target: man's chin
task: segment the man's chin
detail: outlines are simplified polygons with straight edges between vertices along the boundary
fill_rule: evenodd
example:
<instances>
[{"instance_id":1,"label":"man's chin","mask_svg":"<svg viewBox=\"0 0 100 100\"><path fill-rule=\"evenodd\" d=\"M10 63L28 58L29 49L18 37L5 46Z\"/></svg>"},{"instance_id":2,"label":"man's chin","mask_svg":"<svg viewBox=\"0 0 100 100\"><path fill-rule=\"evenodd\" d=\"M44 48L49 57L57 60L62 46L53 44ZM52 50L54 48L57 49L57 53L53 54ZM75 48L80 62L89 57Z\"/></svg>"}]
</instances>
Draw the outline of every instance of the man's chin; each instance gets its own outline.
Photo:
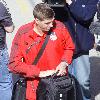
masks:
<instances>
[{"instance_id":1,"label":"man's chin","mask_svg":"<svg viewBox=\"0 0 100 100\"><path fill-rule=\"evenodd\" d=\"M48 30L44 30L44 32L47 32L51 29L46 29Z\"/></svg>"}]
</instances>

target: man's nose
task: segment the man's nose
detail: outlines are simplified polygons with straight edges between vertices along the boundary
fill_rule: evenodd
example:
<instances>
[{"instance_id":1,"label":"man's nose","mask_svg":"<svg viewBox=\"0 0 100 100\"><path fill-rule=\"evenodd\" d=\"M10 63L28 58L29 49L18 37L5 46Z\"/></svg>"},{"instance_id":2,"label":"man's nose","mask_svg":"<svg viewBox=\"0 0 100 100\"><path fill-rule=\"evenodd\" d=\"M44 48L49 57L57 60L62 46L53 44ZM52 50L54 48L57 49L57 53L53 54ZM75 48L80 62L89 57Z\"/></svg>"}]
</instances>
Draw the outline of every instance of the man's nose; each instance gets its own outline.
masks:
<instances>
[{"instance_id":1,"label":"man's nose","mask_svg":"<svg viewBox=\"0 0 100 100\"><path fill-rule=\"evenodd\" d=\"M50 23L49 27L53 27L53 23Z\"/></svg>"}]
</instances>

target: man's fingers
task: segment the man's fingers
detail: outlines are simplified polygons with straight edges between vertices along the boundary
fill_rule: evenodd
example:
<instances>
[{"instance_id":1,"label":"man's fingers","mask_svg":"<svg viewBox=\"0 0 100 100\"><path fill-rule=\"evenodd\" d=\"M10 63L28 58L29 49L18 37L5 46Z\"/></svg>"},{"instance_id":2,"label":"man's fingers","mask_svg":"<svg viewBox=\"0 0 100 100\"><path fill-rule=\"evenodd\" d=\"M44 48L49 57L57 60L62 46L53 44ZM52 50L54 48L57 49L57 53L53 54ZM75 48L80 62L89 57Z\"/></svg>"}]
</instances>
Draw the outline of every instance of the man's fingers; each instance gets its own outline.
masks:
<instances>
[{"instance_id":1,"label":"man's fingers","mask_svg":"<svg viewBox=\"0 0 100 100\"><path fill-rule=\"evenodd\" d=\"M61 76L66 75L66 71L59 71L57 75L57 76Z\"/></svg>"}]
</instances>

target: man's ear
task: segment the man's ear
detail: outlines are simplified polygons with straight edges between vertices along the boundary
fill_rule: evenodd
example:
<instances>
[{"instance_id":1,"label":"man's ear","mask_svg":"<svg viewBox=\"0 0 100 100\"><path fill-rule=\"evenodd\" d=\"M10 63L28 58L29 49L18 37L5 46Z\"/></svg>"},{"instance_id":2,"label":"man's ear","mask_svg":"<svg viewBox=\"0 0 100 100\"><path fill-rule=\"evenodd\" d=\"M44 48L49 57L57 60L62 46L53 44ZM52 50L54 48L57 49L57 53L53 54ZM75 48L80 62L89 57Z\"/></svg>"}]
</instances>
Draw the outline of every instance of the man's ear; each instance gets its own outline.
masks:
<instances>
[{"instance_id":1,"label":"man's ear","mask_svg":"<svg viewBox=\"0 0 100 100\"><path fill-rule=\"evenodd\" d=\"M35 19L36 24L38 24L39 20L40 19L35 18L34 21Z\"/></svg>"}]
</instances>

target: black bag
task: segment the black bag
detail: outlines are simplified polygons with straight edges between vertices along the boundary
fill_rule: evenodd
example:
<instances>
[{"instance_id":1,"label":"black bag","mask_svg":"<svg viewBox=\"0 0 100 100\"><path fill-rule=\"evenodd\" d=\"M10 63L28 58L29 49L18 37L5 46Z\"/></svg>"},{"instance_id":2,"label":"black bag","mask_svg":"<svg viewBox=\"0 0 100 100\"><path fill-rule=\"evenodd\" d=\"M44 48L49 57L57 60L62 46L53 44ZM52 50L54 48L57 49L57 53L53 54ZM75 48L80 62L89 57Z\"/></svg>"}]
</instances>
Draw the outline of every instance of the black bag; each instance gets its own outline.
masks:
<instances>
[{"instance_id":1,"label":"black bag","mask_svg":"<svg viewBox=\"0 0 100 100\"><path fill-rule=\"evenodd\" d=\"M37 100L76 100L76 94L75 83L74 79L67 76L60 76L58 77L57 75L56 77L52 77L42 78L39 83L36 94L37 94Z\"/></svg>"},{"instance_id":2,"label":"black bag","mask_svg":"<svg viewBox=\"0 0 100 100\"><path fill-rule=\"evenodd\" d=\"M19 79L14 85L12 95L12 99L10 100L26 100L26 82L25 78L19 78Z\"/></svg>"}]
</instances>

